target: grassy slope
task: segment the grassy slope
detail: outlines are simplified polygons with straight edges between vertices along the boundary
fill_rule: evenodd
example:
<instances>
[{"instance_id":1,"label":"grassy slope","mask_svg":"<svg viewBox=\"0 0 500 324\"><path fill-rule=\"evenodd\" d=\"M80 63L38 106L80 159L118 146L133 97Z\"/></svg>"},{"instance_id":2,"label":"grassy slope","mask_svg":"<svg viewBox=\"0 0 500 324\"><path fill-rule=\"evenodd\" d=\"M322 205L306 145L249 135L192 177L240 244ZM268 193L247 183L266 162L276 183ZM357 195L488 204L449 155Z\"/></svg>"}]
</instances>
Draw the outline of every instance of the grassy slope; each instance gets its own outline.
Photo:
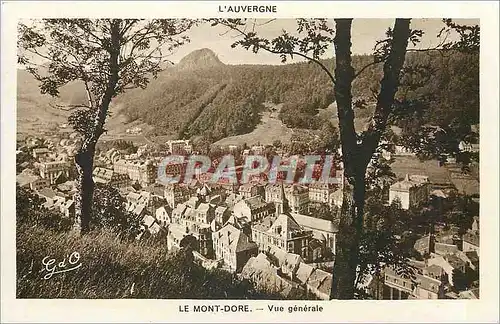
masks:
<instances>
[{"instance_id":1,"label":"grassy slope","mask_svg":"<svg viewBox=\"0 0 500 324\"><path fill-rule=\"evenodd\" d=\"M245 143L251 145L259 143L263 145L272 144L275 140L279 140L284 143L289 143L293 130L285 125L283 123L278 117L279 110L282 105L277 105L267 104L268 108L275 107L276 111L272 112L268 111L263 112L261 116L261 121L253 131L249 133L240 135L227 137L216 142L215 145L242 145Z\"/></svg>"},{"instance_id":2,"label":"grassy slope","mask_svg":"<svg viewBox=\"0 0 500 324\"><path fill-rule=\"evenodd\" d=\"M163 299L176 298L217 299L274 298L269 295L255 291L248 282L241 282L229 273L221 271L208 271L201 267L188 262L186 256L181 253L167 255L165 244L158 244L120 243L111 233L104 231L91 233L83 238L70 233L57 233L38 227L28 227L22 226L17 228L17 298L142 298ZM46 272L41 262L44 257L49 256L60 262L74 251L79 252L82 267L73 271L57 274L48 280L42 279ZM129 292L134 283L134 293Z\"/></svg>"}]
</instances>

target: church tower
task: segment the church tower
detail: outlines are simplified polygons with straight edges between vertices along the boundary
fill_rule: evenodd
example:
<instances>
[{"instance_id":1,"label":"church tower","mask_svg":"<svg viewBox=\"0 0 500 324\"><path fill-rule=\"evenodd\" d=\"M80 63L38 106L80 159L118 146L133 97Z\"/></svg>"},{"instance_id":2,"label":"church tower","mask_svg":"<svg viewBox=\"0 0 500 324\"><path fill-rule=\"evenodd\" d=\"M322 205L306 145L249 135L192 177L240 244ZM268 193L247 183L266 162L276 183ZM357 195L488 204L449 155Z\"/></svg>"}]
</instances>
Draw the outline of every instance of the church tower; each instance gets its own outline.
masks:
<instances>
[{"instance_id":1,"label":"church tower","mask_svg":"<svg viewBox=\"0 0 500 324\"><path fill-rule=\"evenodd\" d=\"M286 197L283 183L281 183L280 190L280 198L281 199L276 202L275 201L276 213L276 217L277 217L282 214L284 214L289 215L291 210L290 209L288 200Z\"/></svg>"}]
</instances>

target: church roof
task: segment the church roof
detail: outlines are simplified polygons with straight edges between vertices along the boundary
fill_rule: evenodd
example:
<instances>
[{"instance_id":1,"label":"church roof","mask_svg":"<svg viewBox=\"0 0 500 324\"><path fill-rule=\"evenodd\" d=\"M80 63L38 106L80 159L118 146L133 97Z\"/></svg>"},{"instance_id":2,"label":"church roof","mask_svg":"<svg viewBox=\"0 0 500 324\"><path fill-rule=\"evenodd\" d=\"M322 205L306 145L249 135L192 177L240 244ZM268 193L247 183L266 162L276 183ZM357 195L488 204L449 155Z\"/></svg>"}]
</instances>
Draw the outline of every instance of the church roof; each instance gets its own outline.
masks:
<instances>
[{"instance_id":1,"label":"church roof","mask_svg":"<svg viewBox=\"0 0 500 324\"><path fill-rule=\"evenodd\" d=\"M280 214L267 233L273 233L275 236L279 236L285 239L290 238L290 233L303 230L301 226L296 222L294 218L289 215L283 214Z\"/></svg>"},{"instance_id":2,"label":"church roof","mask_svg":"<svg viewBox=\"0 0 500 324\"><path fill-rule=\"evenodd\" d=\"M334 233L338 232L338 230L333 222L331 221L326 220L314 217L293 213L295 214L291 214L291 215L297 223L301 226L310 228L316 230Z\"/></svg>"}]
</instances>

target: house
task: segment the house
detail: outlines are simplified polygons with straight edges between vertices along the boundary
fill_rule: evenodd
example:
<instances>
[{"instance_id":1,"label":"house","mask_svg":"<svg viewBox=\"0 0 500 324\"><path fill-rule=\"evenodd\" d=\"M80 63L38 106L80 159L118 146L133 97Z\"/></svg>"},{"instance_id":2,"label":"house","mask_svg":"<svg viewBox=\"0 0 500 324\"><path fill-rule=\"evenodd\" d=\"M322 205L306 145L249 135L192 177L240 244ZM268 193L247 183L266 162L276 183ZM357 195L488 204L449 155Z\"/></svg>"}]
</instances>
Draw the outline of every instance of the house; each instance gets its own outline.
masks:
<instances>
[{"instance_id":1,"label":"house","mask_svg":"<svg viewBox=\"0 0 500 324\"><path fill-rule=\"evenodd\" d=\"M70 199L71 200L67 200L62 204L61 204L59 209L63 216L69 218L73 218L75 215L75 207L74 200Z\"/></svg>"},{"instance_id":2,"label":"house","mask_svg":"<svg viewBox=\"0 0 500 324\"><path fill-rule=\"evenodd\" d=\"M77 192L76 187L76 181L67 181L63 183L57 185L57 190L59 190L61 192L70 196Z\"/></svg>"},{"instance_id":3,"label":"house","mask_svg":"<svg viewBox=\"0 0 500 324\"><path fill-rule=\"evenodd\" d=\"M318 239L319 241L324 242L325 246L329 248L332 253L335 254L336 248L336 234L338 233L338 229L332 221L317 218L300 214L296 214L292 213L291 215L299 225L303 227L304 229L313 231L314 237Z\"/></svg>"},{"instance_id":4,"label":"house","mask_svg":"<svg viewBox=\"0 0 500 324\"><path fill-rule=\"evenodd\" d=\"M183 155L190 154L192 151L192 145L191 145L189 140L170 140L165 143L168 147L169 152L173 155Z\"/></svg>"},{"instance_id":5,"label":"house","mask_svg":"<svg viewBox=\"0 0 500 324\"><path fill-rule=\"evenodd\" d=\"M196 221L204 224L209 225L215 217L215 208L211 205L207 203L201 203L196 210Z\"/></svg>"},{"instance_id":6,"label":"house","mask_svg":"<svg viewBox=\"0 0 500 324\"><path fill-rule=\"evenodd\" d=\"M196 196L193 196L186 201L185 205L190 208L194 210L198 208L198 207L201 202L200 198Z\"/></svg>"},{"instance_id":7,"label":"house","mask_svg":"<svg viewBox=\"0 0 500 324\"><path fill-rule=\"evenodd\" d=\"M259 246L259 251L266 251L273 246L281 249L287 252L299 255L305 260L309 260L310 256L308 246L309 248L309 243L313 236L313 231L305 229L298 224L292 216L284 214L280 214L275 220L272 217L266 218L261 222L252 225L252 233L253 239ZM272 224L269 228L268 226L272 221Z\"/></svg>"},{"instance_id":8,"label":"house","mask_svg":"<svg viewBox=\"0 0 500 324\"><path fill-rule=\"evenodd\" d=\"M93 172L93 179L95 183L98 183L110 185L114 187L127 187L130 183L130 179L127 174L119 174L115 172L111 169L100 167L96 167Z\"/></svg>"},{"instance_id":9,"label":"house","mask_svg":"<svg viewBox=\"0 0 500 324\"><path fill-rule=\"evenodd\" d=\"M173 222L181 225L186 229L186 233L188 233L197 239L197 250L205 257L212 257L213 252L212 233L212 223L215 219L214 206L206 203L200 203L196 197L192 197L186 204L179 204L172 212L172 216Z\"/></svg>"},{"instance_id":10,"label":"house","mask_svg":"<svg viewBox=\"0 0 500 324\"><path fill-rule=\"evenodd\" d=\"M325 247L325 239L323 235L316 232L313 232L313 236L309 242L308 249L308 254L309 256L308 261L315 262L321 261L326 255L328 256L332 256L333 252Z\"/></svg>"},{"instance_id":11,"label":"house","mask_svg":"<svg viewBox=\"0 0 500 324\"><path fill-rule=\"evenodd\" d=\"M446 274L448 279L448 283L452 286L454 285L453 280L453 270L456 269L465 272L466 262L454 255L447 255L443 256L434 254L432 257L427 260L428 266L434 265L438 265L443 269Z\"/></svg>"},{"instance_id":12,"label":"house","mask_svg":"<svg viewBox=\"0 0 500 324\"><path fill-rule=\"evenodd\" d=\"M459 150L462 152L467 152L478 153L480 148L480 145L477 143L470 143L465 141L461 141L459 144Z\"/></svg>"},{"instance_id":13,"label":"house","mask_svg":"<svg viewBox=\"0 0 500 324\"><path fill-rule=\"evenodd\" d=\"M416 299L439 299L441 286L442 285L441 280L435 279L424 275L416 274L416 286L412 296Z\"/></svg>"},{"instance_id":14,"label":"house","mask_svg":"<svg viewBox=\"0 0 500 324\"><path fill-rule=\"evenodd\" d=\"M467 290L459 292L459 299L479 299L479 288L473 288L475 289Z\"/></svg>"},{"instance_id":15,"label":"house","mask_svg":"<svg viewBox=\"0 0 500 324\"><path fill-rule=\"evenodd\" d=\"M466 261L463 260L457 256L453 254L451 254L445 256L445 259L453 268L462 272L465 272L467 264Z\"/></svg>"},{"instance_id":16,"label":"house","mask_svg":"<svg viewBox=\"0 0 500 324\"><path fill-rule=\"evenodd\" d=\"M320 299L323 300L329 300L331 291L332 281L332 274L326 272L320 269L315 269L309 277L306 283L306 287L308 292L310 292Z\"/></svg>"},{"instance_id":17,"label":"house","mask_svg":"<svg viewBox=\"0 0 500 324\"><path fill-rule=\"evenodd\" d=\"M64 198L64 195L60 193L59 193L54 190L50 188L46 187L39 190L37 193L40 198L44 199L52 204L59 198Z\"/></svg>"},{"instance_id":18,"label":"house","mask_svg":"<svg viewBox=\"0 0 500 324\"><path fill-rule=\"evenodd\" d=\"M32 154L34 158L42 158L48 156L51 152L48 148L44 147L45 148L37 148L33 149Z\"/></svg>"},{"instance_id":19,"label":"house","mask_svg":"<svg viewBox=\"0 0 500 324\"><path fill-rule=\"evenodd\" d=\"M403 277L396 272L392 267L385 267L383 271L384 279L384 284L383 291L384 299L397 300L408 299L413 292L413 286L412 282L410 278Z\"/></svg>"},{"instance_id":20,"label":"house","mask_svg":"<svg viewBox=\"0 0 500 324\"><path fill-rule=\"evenodd\" d=\"M187 209L188 208L186 204L179 204L173 209L172 214L172 222L177 223L179 224L181 219L182 219Z\"/></svg>"},{"instance_id":21,"label":"house","mask_svg":"<svg viewBox=\"0 0 500 324\"><path fill-rule=\"evenodd\" d=\"M234 205L233 212L238 218L245 217L252 222L260 220L274 212L274 205L266 202L259 196L255 196L240 201Z\"/></svg>"},{"instance_id":22,"label":"house","mask_svg":"<svg viewBox=\"0 0 500 324\"><path fill-rule=\"evenodd\" d=\"M133 205L132 213L139 217L141 217L145 216L146 212L147 212L146 207L147 206L143 203L138 203Z\"/></svg>"},{"instance_id":23,"label":"house","mask_svg":"<svg viewBox=\"0 0 500 324\"><path fill-rule=\"evenodd\" d=\"M151 160L146 160L142 161L138 160L131 161L131 160L120 159L113 164L113 171L119 174L127 174L132 181L137 181L142 186L146 186L150 184L154 183L157 177L157 168Z\"/></svg>"},{"instance_id":24,"label":"house","mask_svg":"<svg viewBox=\"0 0 500 324\"><path fill-rule=\"evenodd\" d=\"M170 208L164 206L163 206L156 209L155 214L157 220L160 225L165 226L169 225L172 221L170 216L171 214L171 212L169 213Z\"/></svg>"},{"instance_id":25,"label":"house","mask_svg":"<svg viewBox=\"0 0 500 324\"><path fill-rule=\"evenodd\" d=\"M231 214L229 209L226 207L221 206L217 206L215 209L215 221L222 226L223 225L226 223L229 218Z\"/></svg>"},{"instance_id":26,"label":"house","mask_svg":"<svg viewBox=\"0 0 500 324\"><path fill-rule=\"evenodd\" d=\"M343 201L343 193L342 189L339 189L330 194L330 195L328 199L328 203L330 207L330 208L337 207L339 208L342 207Z\"/></svg>"},{"instance_id":27,"label":"house","mask_svg":"<svg viewBox=\"0 0 500 324\"><path fill-rule=\"evenodd\" d=\"M321 182L317 182L312 184L309 186L309 199L311 202L315 202L328 204L329 202L330 195L335 191L336 186L333 185L333 184Z\"/></svg>"},{"instance_id":28,"label":"house","mask_svg":"<svg viewBox=\"0 0 500 324\"><path fill-rule=\"evenodd\" d=\"M213 233L213 232L209 224L203 224L198 226L197 230L191 234L198 240L198 249L199 253L205 257L209 258L213 258L214 254Z\"/></svg>"},{"instance_id":29,"label":"house","mask_svg":"<svg viewBox=\"0 0 500 324\"><path fill-rule=\"evenodd\" d=\"M435 253L441 255L445 256L446 255L453 255L459 252L458 246L454 244L450 244L440 243L436 242L434 246Z\"/></svg>"},{"instance_id":30,"label":"house","mask_svg":"<svg viewBox=\"0 0 500 324\"><path fill-rule=\"evenodd\" d=\"M264 153L265 147L264 145L255 145L251 147L251 150L253 154L258 155L262 155Z\"/></svg>"},{"instance_id":31,"label":"house","mask_svg":"<svg viewBox=\"0 0 500 324\"><path fill-rule=\"evenodd\" d=\"M213 191L214 190L207 185L208 184L203 184L203 186L197 189L196 192L198 198L203 202L207 202L209 201L211 196L212 196Z\"/></svg>"},{"instance_id":32,"label":"house","mask_svg":"<svg viewBox=\"0 0 500 324\"><path fill-rule=\"evenodd\" d=\"M309 188L304 186L294 184L287 187L283 189L281 184L268 184L265 189L265 198L266 202L271 203L278 203L287 198L291 212L298 213L303 213L307 211L309 203Z\"/></svg>"},{"instance_id":33,"label":"house","mask_svg":"<svg viewBox=\"0 0 500 324\"><path fill-rule=\"evenodd\" d=\"M223 259L226 266L232 271L239 272L251 257L257 255L258 251L258 247L256 243L250 241L249 237L240 230L230 224L228 224L218 231L214 233L212 238L214 246L215 254L216 259Z\"/></svg>"},{"instance_id":34,"label":"house","mask_svg":"<svg viewBox=\"0 0 500 324\"><path fill-rule=\"evenodd\" d=\"M446 271L440 266L436 264L435 264L428 266L423 269L423 275L442 281L448 281Z\"/></svg>"},{"instance_id":35,"label":"house","mask_svg":"<svg viewBox=\"0 0 500 324\"><path fill-rule=\"evenodd\" d=\"M239 194L245 198L245 199L257 196L259 196L263 198L265 197L265 190L264 186L254 183L246 183L242 185L238 188L238 190Z\"/></svg>"},{"instance_id":36,"label":"house","mask_svg":"<svg viewBox=\"0 0 500 324\"><path fill-rule=\"evenodd\" d=\"M167 242L167 247L169 251L175 251L180 249L184 247L189 247L194 250L198 249L197 248L197 241L195 237L187 232L185 228L181 225L177 224L171 224L168 229Z\"/></svg>"},{"instance_id":37,"label":"house","mask_svg":"<svg viewBox=\"0 0 500 324\"><path fill-rule=\"evenodd\" d=\"M23 170L23 172L22 172L16 176L16 181L19 185L21 187L28 187L32 190L38 190L42 188L50 186L50 182L49 179L44 179L32 173L31 170L25 171L27 170Z\"/></svg>"},{"instance_id":38,"label":"house","mask_svg":"<svg viewBox=\"0 0 500 324\"><path fill-rule=\"evenodd\" d=\"M258 288L271 292L278 293L285 297L292 293L298 289L291 281L283 278L278 275L277 270L271 263L265 254L261 253L255 257L251 257L242 269L241 276L254 282Z\"/></svg>"},{"instance_id":39,"label":"house","mask_svg":"<svg viewBox=\"0 0 500 324\"><path fill-rule=\"evenodd\" d=\"M307 211L310 202L309 197L309 188L305 186L296 185L292 185L285 188L286 199L288 199L289 206L292 213L303 213Z\"/></svg>"},{"instance_id":40,"label":"house","mask_svg":"<svg viewBox=\"0 0 500 324\"><path fill-rule=\"evenodd\" d=\"M479 245L480 241L479 236L479 232L473 232L472 231L465 233L463 236L463 244L462 248L463 252L470 252L475 251L479 256Z\"/></svg>"},{"instance_id":41,"label":"house","mask_svg":"<svg viewBox=\"0 0 500 324\"><path fill-rule=\"evenodd\" d=\"M392 203L397 200L399 201L402 209L409 209L418 206L427 200L429 195L429 186L428 179L422 176L411 176L411 177L407 174L404 180L397 182L390 186L389 193L389 203Z\"/></svg>"},{"instance_id":42,"label":"house","mask_svg":"<svg viewBox=\"0 0 500 324\"><path fill-rule=\"evenodd\" d=\"M412 156L416 154L412 152L411 149L405 147L400 145L395 145L395 155L402 156Z\"/></svg>"},{"instance_id":43,"label":"house","mask_svg":"<svg viewBox=\"0 0 500 324\"><path fill-rule=\"evenodd\" d=\"M434 252L435 241L433 236L431 235L427 235L423 237L418 239L417 239L414 245L414 249L422 255L429 254L433 252Z\"/></svg>"},{"instance_id":44,"label":"house","mask_svg":"<svg viewBox=\"0 0 500 324\"><path fill-rule=\"evenodd\" d=\"M145 215L142 220L142 223L144 227L150 234L155 235L161 232L162 228L161 227L153 216L149 215Z\"/></svg>"},{"instance_id":45,"label":"house","mask_svg":"<svg viewBox=\"0 0 500 324\"><path fill-rule=\"evenodd\" d=\"M251 228L251 224L249 220L245 217L236 217L233 213L223 225L225 225L230 224L244 232L247 235L251 235L252 231Z\"/></svg>"},{"instance_id":46,"label":"house","mask_svg":"<svg viewBox=\"0 0 500 324\"><path fill-rule=\"evenodd\" d=\"M69 173L70 165L65 161L52 161L50 162L44 162L40 163L40 167L39 169L41 177L49 180L50 184L55 184L58 178L62 176L69 177Z\"/></svg>"},{"instance_id":47,"label":"house","mask_svg":"<svg viewBox=\"0 0 500 324\"><path fill-rule=\"evenodd\" d=\"M154 183L144 188L141 190L149 193L151 198L158 201L160 200L164 200L164 192L165 186L158 183Z\"/></svg>"},{"instance_id":48,"label":"house","mask_svg":"<svg viewBox=\"0 0 500 324\"><path fill-rule=\"evenodd\" d=\"M169 184L165 186L164 193L164 197L171 208L175 208L179 204L186 202L191 196L193 192L187 186L178 184Z\"/></svg>"},{"instance_id":49,"label":"house","mask_svg":"<svg viewBox=\"0 0 500 324\"><path fill-rule=\"evenodd\" d=\"M270 246L266 254L271 262L275 265L280 268L280 273L293 280L295 279L295 276L300 264L304 261L298 254L288 253L283 250L273 246Z\"/></svg>"},{"instance_id":50,"label":"house","mask_svg":"<svg viewBox=\"0 0 500 324\"><path fill-rule=\"evenodd\" d=\"M244 199L244 197L238 194L234 193L230 193L226 198L225 200L225 204L227 207L232 209L238 202Z\"/></svg>"},{"instance_id":51,"label":"house","mask_svg":"<svg viewBox=\"0 0 500 324\"><path fill-rule=\"evenodd\" d=\"M314 272L315 268L312 266L303 262L301 262L296 272L296 278L301 284L305 285L307 282L312 273Z\"/></svg>"}]
</instances>

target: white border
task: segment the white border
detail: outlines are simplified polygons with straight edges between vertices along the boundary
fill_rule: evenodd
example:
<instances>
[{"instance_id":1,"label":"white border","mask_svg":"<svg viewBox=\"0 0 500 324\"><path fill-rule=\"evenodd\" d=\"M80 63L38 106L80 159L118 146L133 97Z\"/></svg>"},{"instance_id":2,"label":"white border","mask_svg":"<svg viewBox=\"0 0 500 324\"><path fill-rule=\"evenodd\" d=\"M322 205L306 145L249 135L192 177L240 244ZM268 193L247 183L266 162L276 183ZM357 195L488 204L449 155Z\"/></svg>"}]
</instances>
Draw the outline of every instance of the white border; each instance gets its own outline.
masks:
<instances>
[{"instance_id":1,"label":"white border","mask_svg":"<svg viewBox=\"0 0 500 324\"><path fill-rule=\"evenodd\" d=\"M1 239L1 271L1 306L2 322L154 322L265 322L418 322L495 322L499 321L498 300L499 273L498 262L498 214L498 174L499 66L499 39L498 2L458 2L454 1L428 2L379 1L321 2L258 2L277 6L278 10L276 14L245 13L246 18L348 17L363 18L387 18L402 17L427 18L480 18L481 30L481 154L481 300L435 301L349 301L307 302L307 304L321 304L325 310L321 313L287 313L272 313L265 311L235 314L179 313L177 308L182 304L196 305L204 301L159 300L15 300L15 173L16 103L16 25L19 18L64 17L198 17L229 17L229 14L219 14L217 9L219 5L253 4L257 2L196 2L192 1L182 2L117 2L66 2L54 1L50 2L2 2L1 33L1 69L2 73L1 92ZM271 302L261 301L219 301L224 304L250 304L254 308L260 307L266 309L268 304L279 305L304 305L304 302L284 301Z\"/></svg>"}]
</instances>

